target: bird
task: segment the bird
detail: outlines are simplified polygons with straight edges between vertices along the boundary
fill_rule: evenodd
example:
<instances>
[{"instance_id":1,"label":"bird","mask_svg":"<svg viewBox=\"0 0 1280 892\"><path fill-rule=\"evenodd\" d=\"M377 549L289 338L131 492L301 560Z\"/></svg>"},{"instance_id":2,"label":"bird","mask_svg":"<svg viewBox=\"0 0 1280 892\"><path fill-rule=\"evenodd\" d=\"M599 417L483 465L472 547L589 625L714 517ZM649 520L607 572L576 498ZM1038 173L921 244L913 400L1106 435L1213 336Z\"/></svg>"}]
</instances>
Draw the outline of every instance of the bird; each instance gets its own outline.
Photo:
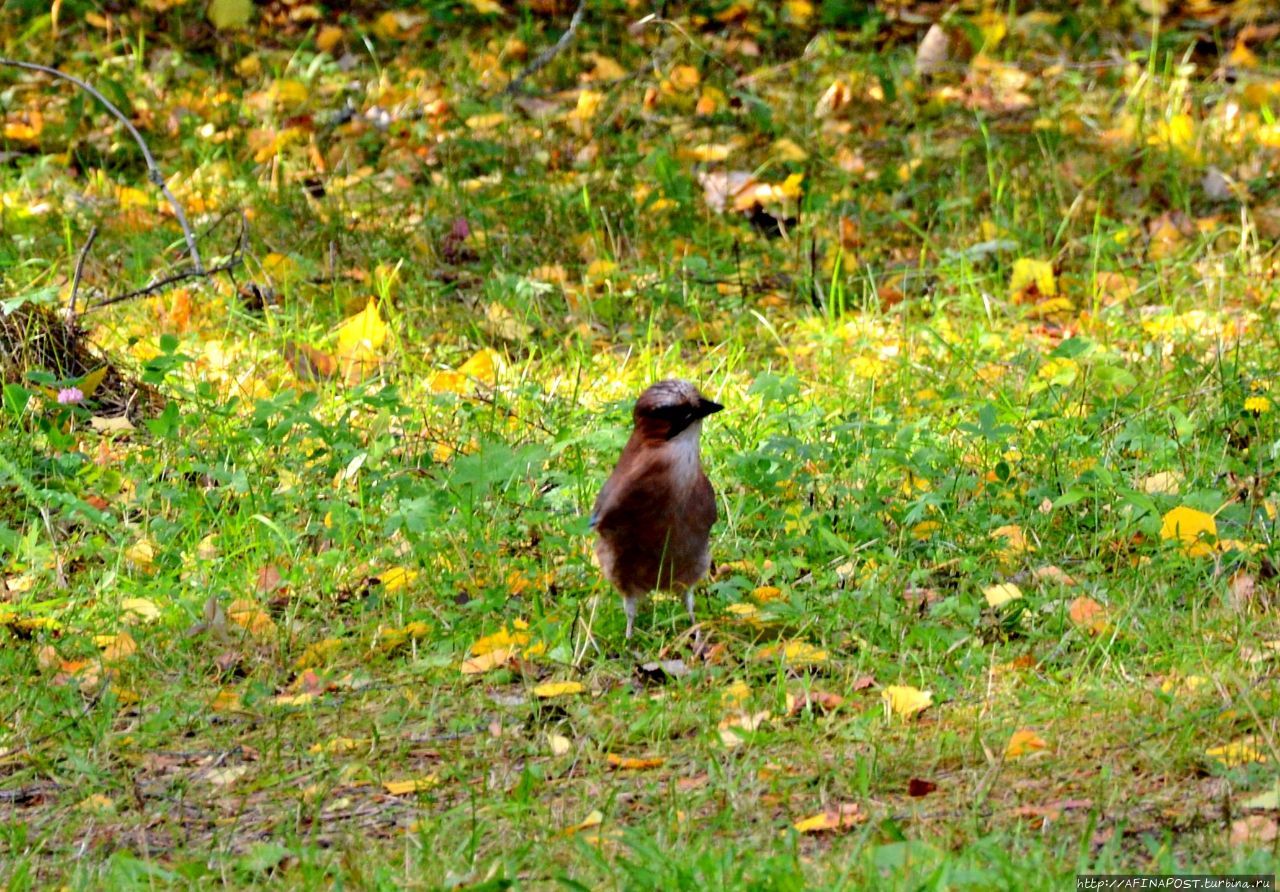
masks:
<instances>
[{"instance_id":1,"label":"bird","mask_svg":"<svg viewBox=\"0 0 1280 892\"><path fill-rule=\"evenodd\" d=\"M695 624L694 587L710 567L709 537L717 516L715 492L701 465L700 442L702 420L725 407L703 395L693 383L675 378L655 382L640 395L633 408L633 429L617 463L597 497L588 525L596 532L595 553L604 575L622 596L626 619L626 638L631 639L639 604L650 591L667 590L682 593L691 624Z\"/></svg>"}]
</instances>

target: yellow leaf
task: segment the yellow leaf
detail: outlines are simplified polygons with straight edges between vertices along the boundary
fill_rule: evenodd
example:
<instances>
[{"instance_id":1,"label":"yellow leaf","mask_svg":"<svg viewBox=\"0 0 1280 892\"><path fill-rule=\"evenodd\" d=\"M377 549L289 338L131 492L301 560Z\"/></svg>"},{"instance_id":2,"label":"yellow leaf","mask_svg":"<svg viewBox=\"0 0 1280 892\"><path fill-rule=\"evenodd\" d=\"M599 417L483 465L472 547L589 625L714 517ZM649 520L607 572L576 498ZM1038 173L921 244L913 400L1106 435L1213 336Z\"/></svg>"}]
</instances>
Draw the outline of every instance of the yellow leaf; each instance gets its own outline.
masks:
<instances>
[{"instance_id":1,"label":"yellow leaf","mask_svg":"<svg viewBox=\"0 0 1280 892\"><path fill-rule=\"evenodd\" d=\"M1052 264L1047 261L1028 258L1020 258L1014 261L1009 287L1011 298L1015 303L1033 303L1042 298L1055 296L1057 292Z\"/></svg>"},{"instance_id":2,"label":"yellow leaf","mask_svg":"<svg viewBox=\"0 0 1280 892\"><path fill-rule=\"evenodd\" d=\"M754 732L773 717L767 709L754 713L741 713L727 717L718 724L718 734L723 745L727 748L734 748L743 744L745 733Z\"/></svg>"},{"instance_id":3,"label":"yellow leaf","mask_svg":"<svg viewBox=\"0 0 1280 892\"><path fill-rule=\"evenodd\" d=\"M377 575L386 593L395 592L404 589L418 577L418 571L404 567L392 567Z\"/></svg>"},{"instance_id":4,"label":"yellow leaf","mask_svg":"<svg viewBox=\"0 0 1280 892\"><path fill-rule=\"evenodd\" d=\"M312 754L340 754L352 752L358 749L368 746L370 740L341 737L335 737L324 743L317 743L310 746L308 752Z\"/></svg>"},{"instance_id":5,"label":"yellow leaf","mask_svg":"<svg viewBox=\"0 0 1280 892\"><path fill-rule=\"evenodd\" d=\"M1002 550L1006 555L1013 556L1036 550L1027 541L1024 530L1016 525L1004 525L992 531L992 538L1001 538L1005 540Z\"/></svg>"},{"instance_id":6,"label":"yellow leaf","mask_svg":"<svg viewBox=\"0 0 1280 892\"><path fill-rule=\"evenodd\" d=\"M18 141L35 141L43 130L43 117L37 110L23 114L22 119L6 121L3 128L3 134L6 139Z\"/></svg>"},{"instance_id":7,"label":"yellow leaf","mask_svg":"<svg viewBox=\"0 0 1280 892\"><path fill-rule=\"evenodd\" d=\"M315 38L317 48L323 52L330 52L340 43L344 35L343 28L330 24L321 27Z\"/></svg>"},{"instance_id":8,"label":"yellow leaf","mask_svg":"<svg viewBox=\"0 0 1280 892\"><path fill-rule=\"evenodd\" d=\"M517 631L513 633L507 629L502 630L477 640L470 648L470 653L474 656L480 656L497 649L513 649L525 646L529 643L530 637L526 632L521 630L517 620Z\"/></svg>"},{"instance_id":9,"label":"yellow leaf","mask_svg":"<svg viewBox=\"0 0 1280 892\"><path fill-rule=\"evenodd\" d=\"M218 691L209 705L215 711L221 712L234 711L241 708L241 699L239 693L231 689L223 688Z\"/></svg>"},{"instance_id":10,"label":"yellow leaf","mask_svg":"<svg viewBox=\"0 0 1280 892\"><path fill-rule=\"evenodd\" d=\"M749 698L751 692L749 686L744 682L740 680L733 682L726 687L721 695L721 703L725 706L731 708L739 708L744 705Z\"/></svg>"},{"instance_id":11,"label":"yellow leaf","mask_svg":"<svg viewBox=\"0 0 1280 892\"><path fill-rule=\"evenodd\" d=\"M494 112L471 116L465 119L464 123L469 129L476 130L486 130L493 129L506 122L507 118L507 114L500 112Z\"/></svg>"},{"instance_id":12,"label":"yellow leaf","mask_svg":"<svg viewBox=\"0 0 1280 892\"><path fill-rule=\"evenodd\" d=\"M343 643L341 639L335 638L327 638L307 646L302 653L295 661L293 665L297 671L324 665L341 647Z\"/></svg>"},{"instance_id":13,"label":"yellow leaf","mask_svg":"<svg viewBox=\"0 0 1280 892\"><path fill-rule=\"evenodd\" d=\"M286 107L292 107L301 105L306 102L309 97L309 89L305 84L297 80L289 79L282 79L274 82L270 87L269 94L272 100L278 105Z\"/></svg>"},{"instance_id":14,"label":"yellow leaf","mask_svg":"<svg viewBox=\"0 0 1280 892\"><path fill-rule=\"evenodd\" d=\"M340 358L345 359L380 351L386 341L388 328L380 316L377 299L371 298L361 312L347 319L338 329L337 353Z\"/></svg>"},{"instance_id":15,"label":"yellow leaf","mask_svg":"<svg viewBox=\"0 0 1280 892\"><path fill-rule=\"evenodd\" d=\"M1183 477L1179 471L1165 471L1150 475L1142 479L1139 483L1140 488L1147 494L1158 494L1175 495L1179 493Z\"/></svg>"},{"instance_id":16,"label":"yellow leaf","mask_svg":"<svg viewBox=\"0 0 1280 892\"><path fill-rule=\"evenodd\" d=\"M448 393L461 394L468 388L469 382L467 378L458 371L450 370L440 370L432 373L428 380L428 388L434 393Z\"/></svg>"},{"instance_id":17,"label":"yellow leaf","mask_svg":"<svg viewBox=\"0 0 1280 892\"><path fill-rule=\"evenodd\" d=\"M619 770L641 770L659 767L665 763L665 759L660 757L644 758L625 757L612 753L608 753L606 759L609 766Z\"/></svg>"},{"instance_id":18,"label":"yellow leaf","mask_svg":"<svg viewBox=\"0 0 1280 892\"><path fill-rule=\"evenodd\" d=\"M808 22L814 13L814 7L810 0L786 0L783 4L784 17L787 21L798 25L802 25Z\"/></svg>"},{"instance_id":19,"label":"yellow leaf","mask_svg":"<svg viewBox=\"0 0 1280 892\"><path fill-rule=\"evenodd\" d=\"M1006 747L1005 756L1010 759L1017 758L1027 754L1047 748L1047 742L1034 731L1029 729L1021 729L1013 733Z\"/></svg>"},{"instance_id":20,"label":"yellow leaf","mask_svg":"<svg viewBox=\"0 0 1280 892\"><path fill-rule=\"evenodd\" d=\"M829 657L827 652L807 642L800 640L792 640L767 646L757 651L755 657L757 661L773 661L780 657L784 666L792 667L825 663Z\"/></svg>"},{"instance_id":21,"label":"yellow leaf","mask_svg":"<svg viewBox=\"0 0 1280 892\"><path fill-rule=\"evenodd\" d=\"M127 598L122 600L120 605L123 618L130 620L146 623L156 620L160 615L160 609L153 601L143 598Z\"/></svg>"},{"instance_id":22,"label":"yellow leaf","mask_svg":"<svg viewBox=\"0 0 1280 892\"><path fill-rule=\"evenodd\" d=\"M583 821L565 828L561 831L561 835L568 836L599 826L603 821L603 815L601 811L593 809Z\"/></svg>"},{"instance_id":23,"label":"yellow leaf","mask_svg":"<svg viewBox=\"0 0 1280 892\"><path fill-rule=\"evenodd\" d=\"M105 664L117 663L133 655L137 650L137 644L129 633L123 631L113 635L101 635L95 636L95 642L102 650L102 658Z\"/></svg>"},{"instance_id":24,"label":"yellow leaf","mask_svg":"<svg viewBox=\"0 0 1280 892\"><path fill-rule=\"evenodd\" d=\"M483 348L462 364L456 372L460 375L475 379L488 386L494 386L497 380L498 373L502 365L502 358L497 352L490 348Z\"/></svg>"},{"instance_id":25,"label":"yellow leaf","mask_svg":"<svg viewBox=\"0 0 1280 892\"><path fill-rule=\"evenodd\" d=\"M124 557L139 570L146 572L151 570L154 566L156 552L155 545L148 537L139 540L125 550Z\"/></svg>"},{"instance_id":26,"label":"yellow leaf","mask_svg":"<svg viewBox=\"0 0 1280 892\"><path fill-rule=\"evenodd\" d=\"M541 684L534 687L533 692L537 697L545 699L578 694L586 690L582 683L571 681L563 681L561 682L550 682Z\"/></svg>"},{"instance_id":27,"label":"yellow leaf","mask_svg":"<svg viewBox=\"0 0 1280 892\"><path fill-rule=\"evenodd\" d=\"M504 10L500 3L495 0L467 0L470 6L477 12L482 14L497 15L503 14Z\"/></svg>"},{"instance_id":28,"label":"yellow leaf","mask_svg":"<svg viewBox=\"0 0 1280 892\"><path fill-rule=\"evenodd\" d=\"M690 65L677 65L672 70L666 82L672 91L679 92L690 92L700 84L700 75L697 69Z\"/></svg>"},{"instance_id":29,"label":"yellow leaf","mask_svg":"<svg viewBox=\"0 0 1280 892\"><path fill-rule=\"evenodd\" d=\"M1257 744L1252 736L1246 736L1229 743L1206 750L1205 755L1217 761L1225 767L1236 767L1244 764L1265 762L1269 759Z\"/></svg>"},{"instance_id":30,"label":"yellow leaf","mask_svg":"<svg viewBox=\"0 0 1280 892\"><path fill-rule=\"evenodd\" d=\"M595 116L604 100L604 93L585 89L579 92L574 110L570 112L568 117L574 120L587 121Z\"/></svg>"},{"instance_id":31,"label":"yellow leaf","mask_svg":"<svg viewBox=\"0 0 1280 892\"><path fill-rule=\"evenodd\" d=\"M207 9L207 16L217 30L230 30L243 28L249 23L254 11L254 5L253 0L211 0Z\"/></svg>"},{"instance_id":32,"label":"yellow leaf","mask_svg":"<svg viewBox=\"0 0 1280 892\"><path fill-rule=\"evenodd\" d=\"M515 650L506 648L498 648L470 658L461 664L460 671L464 674L483 674L508 663L515 655Z\"/></svg>"},{"instance_id":33,"label":"yellow leaf","mask_svg":"<svg viewBox=\"0 0 1280 892\"><path fill-rule=\"evenodd\" d=\"M772 586L760 586L753 590L750 595L751 599L761 604L776 600L783 599L783 594L779 588Z\"/></svg>"},{"instance_id":34,"label":"yellow leaf","mask_svg":"<svg viewBox=\"0 0 1280 892\"><path fill-rule=\"evenodd\" d=\"M234 623L244 629L252 636L256 638L264 638L273 634L275 630L275 624L268 614L254 601L247 599L236 599L227 607L227 617Z\"/></svg>"},{"instance_id":35,"label":"yellow leaf","mask_svg":"<svg viewBox=\"0 0 1280 892\"><path fill-rule=\"evenodd\" d=\"M908 717L920 712L932 705L932 693L910 686L891 685L886 687L882 690L882 698L890 711L903 717Z\"/></svg>"},{"instance_id":36,"label":"yellow leaf","mask_svg":"<svg viewBox=\"0 0 1280 892\"><path fill-rule=\"evenodd\" d=\"M981 590L989 606L998 607L1009 602L1023 597L1021 590L1017 585L1009 583L987 586Z\"/></svg>"},{"instance_id":37,"label":"yellow leaf","mask_svg":"<svg viewBox=\"0 0 1280 892\"><path fill-rule=\"evenodd\" d=\"M1180 542L1183 553L1192 557L1200 557L1212 554L1213 544L1202 540L1202 536L1217 540L1216 522L1212 516L1204 512L1184 506L1179 506L1163 515L1160 533L1162 540L1175 540Z\"/></svg>"},{"instance_id":38,"label":"yellow leaf","mask_svg":"<svg viewBox=\"0 0 1280 892\"><path fill-rule=\"evenodd\" d=\"M297 278L300 272L296 263L288 256L273 252L264 257L262 263L264 271L273 281L285 282Z\"/></svg>"},{"instance_id":39,"label":"yellow leaf","mask_svg":"<svg viewBox=\"0 0 1280 892\"><path fill-rule=\"evenodd\" d=\"M383 787L390 795L397 796L406 795L430 789L438 784L438 776L434 774L429 774L418 778L395 781L388 781L383 783Z\"/></svg>"},{"instance_id":40,"label":"yellow leaf","mask_svg":"<svg viewBox=\"0 0 1280 892\"><path fill-rule=\"evenodd\" d=\"M862 812L856 803L842 803L835 807L794 823L793 828L797 833L810 834L845 831L867 820L868 816Z\"/></svg>"},{"instance_id":41,"label":"yellow leaf","mask_svg":"<svg viewBox=\"0 0 1280 892\"><path fill-rule=\"evenodd\" d=\"M485 317L481 326L487 331L505 340L512 341L522 341L528 338L533 332L533 327L517 318L510 308L497 300L488 304L485 309Z\"/></svg>"},{"instance_id":42,"label":"yellow leaf","mask_svg":"<svg viewBox=\"0 0 1280 892\"><path fill-rule=\"evenodd\" d=\"M107 815L114 814L116 810L115 802L110 798L103 794L91 794L78 804L78 808L83 811L98 815Z\"/></svg>"}]
</instances>

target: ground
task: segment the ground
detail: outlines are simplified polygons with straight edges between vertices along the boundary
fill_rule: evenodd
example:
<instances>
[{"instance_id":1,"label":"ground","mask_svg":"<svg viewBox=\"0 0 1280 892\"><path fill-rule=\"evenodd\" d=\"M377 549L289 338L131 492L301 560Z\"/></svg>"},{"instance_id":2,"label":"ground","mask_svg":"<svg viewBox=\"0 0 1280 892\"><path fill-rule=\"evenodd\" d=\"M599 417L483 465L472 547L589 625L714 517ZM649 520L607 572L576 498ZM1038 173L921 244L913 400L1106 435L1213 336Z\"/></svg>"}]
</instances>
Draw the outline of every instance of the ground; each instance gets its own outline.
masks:
<instances>
[{"instance_id":1,"label":"ground","mask_svg":"<svg viewBox=\"0 0 1280 892\"><path fill-rule=\"evenodd\" d=\"M1242 4L1096 8L910 4L696 3L658 15L635 3L592 4L546 65L533 64L570 26L574 8L555 3L357 4L341 15L300 3L179 2L0 10L3 57L52 64L93 84L137 126L185 213L206 267L232 268L112 302L192 266L182 229L122 124L76 88L34 72L0 67L0 267L4 388L0 468L0 876L11 888L254 885L396 888L1065 888L1077 872L1275 872L1277 828L1276 410L1277 20ZM713 572L697 596L704 652L694 650L679 599L655 598L627 643L621 604L592 563L587 513L628 432L631 401L653 379L683 376L728 408L705 424L702 459L719 495ZM84 339L69 365L61 314L74 292Z\"/></svg>"}]
</instances>

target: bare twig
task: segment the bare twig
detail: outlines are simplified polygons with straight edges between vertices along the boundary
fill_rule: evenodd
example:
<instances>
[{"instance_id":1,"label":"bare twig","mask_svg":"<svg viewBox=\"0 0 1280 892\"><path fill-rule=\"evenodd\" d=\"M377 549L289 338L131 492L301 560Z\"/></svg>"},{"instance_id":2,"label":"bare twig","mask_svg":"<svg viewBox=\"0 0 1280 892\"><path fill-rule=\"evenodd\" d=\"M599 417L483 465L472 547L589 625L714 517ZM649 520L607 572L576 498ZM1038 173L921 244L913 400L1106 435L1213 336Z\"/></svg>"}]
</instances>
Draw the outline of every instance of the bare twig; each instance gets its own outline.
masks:
<instances>
[{"instance_id":1,"label":"bare twig","mask_svg":"<svg viewBox=\"0 0 1280 892\"><path fill-rule=\"evenodd\" d=\"M75 319L78 290L82 279L85 262L99 231L95 224L91 229L87 238L78 256L74 269L69 305L66 312L66 319L71 320Z\"/></svg>"},{"instance_id":2,"label":"bare twig","mask_svg":"<svg viewBox=\"0 0 1280 892\"><path fill-rule=\"evenodd\" d=\"M525 80L540 71L554 59L574 38L584 16L588 0L580 0L579 4L572 17L568 27L554 44L543 51L522 71L510 82L503 92L507 95L513 94L519 91Z\"/></svg>"},{"instance_id":3,"label":"bare twig","mask_svg":"<svg viewBox=\"0 0 1280 892\"><path fill-rule=\"evenodd\" d=\"M151 182L159 188L169 203L183 232L189 254L197 274L204 274L204 267L198 251L195 237L189 225L182 207L167 186L163 175L142 135L121 111L101 93L83 80L54 68L33 63L0 58L0 64L44 73L69 82L88 93L100 103L123 124L138 145L144 157Z\"/></svg>"},{"instance_id":4,"label":"bare twig","mask_svg":"<svg viewBox=\"0 0 1280 892\"><path fill-rule=\"evenodd\" d=\"M88 306L88 310L97 309L136 298L148 296L159 292L170 286L189 279L211 277L217 274L234 270L243 264L248 245L247 231L248 227L247 216L241 212L241 229L236 246L229 258L224 263L208 268L184 270L153 282L144 287L100 300Z\"/></svg>"},{"instance_id":5,"label":"bare twig","mask_svg":"<svg viewBox=\"0 0 1280 892\"><path fill-rule=\"evenodd\" d=\"M153 295L176 283L194 278L203 278L235 269L243 263L242 259L238 253L223 264L200 271L193 269L181 271L142 288L110 297L90 305L87 309L93 310L140 297Z\"/></svg>"}]
</instances>

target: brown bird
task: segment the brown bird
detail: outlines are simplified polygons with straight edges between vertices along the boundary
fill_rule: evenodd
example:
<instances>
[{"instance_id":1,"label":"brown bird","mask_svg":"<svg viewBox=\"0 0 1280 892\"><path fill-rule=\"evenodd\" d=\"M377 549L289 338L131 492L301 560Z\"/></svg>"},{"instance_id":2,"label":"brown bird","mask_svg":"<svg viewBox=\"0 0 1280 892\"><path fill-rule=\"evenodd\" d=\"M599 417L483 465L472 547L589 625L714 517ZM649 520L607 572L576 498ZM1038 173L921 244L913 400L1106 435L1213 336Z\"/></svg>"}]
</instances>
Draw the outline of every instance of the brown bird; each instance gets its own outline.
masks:
<instances>
[{"instance_id":1,"label":"brown bird","mask_svg":"<svg viewBox=\"0 0 1280 892\"><path fill-rule=\"evenodd\" d=\"M598 535L595 551L605 576L622 594L626 616L626 637L631 638L640 599L658 589L682 592L691 623L695 620L693 586L709 570L709 533L717 517L714 491L700 464L700 437L702 418L722 410L723 406L705 397L690 382L673 379L657 382L642 393L633 410L634 429L614 469L597 498L590 522Z\"/></svg>"}]
</instances>

